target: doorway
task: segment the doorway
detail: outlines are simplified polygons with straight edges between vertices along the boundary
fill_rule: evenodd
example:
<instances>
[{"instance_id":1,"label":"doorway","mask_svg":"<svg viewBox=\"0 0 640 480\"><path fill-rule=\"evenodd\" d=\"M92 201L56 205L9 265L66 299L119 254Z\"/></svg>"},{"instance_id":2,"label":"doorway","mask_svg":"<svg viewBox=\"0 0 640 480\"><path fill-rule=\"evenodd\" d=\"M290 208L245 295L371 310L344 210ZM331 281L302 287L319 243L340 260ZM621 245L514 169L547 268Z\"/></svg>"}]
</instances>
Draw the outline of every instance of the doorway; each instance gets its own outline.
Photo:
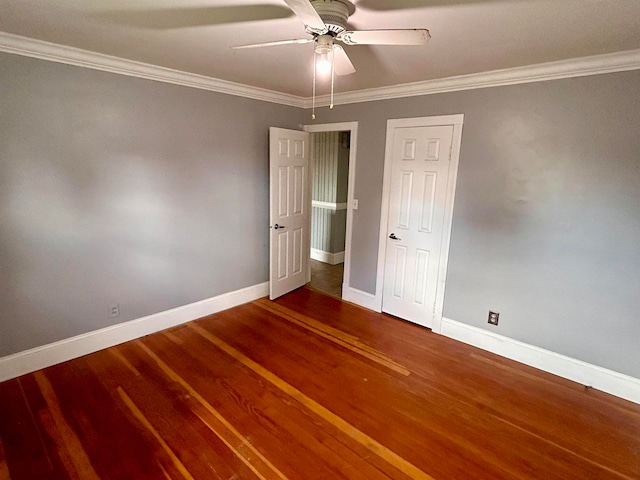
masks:
<instances>
[{"instance_id":1,"label":"doorway","mask_svg":"<svg viewBox=\"0 0 640 480\"><path fill-rule=\"evenodd\" d=\"M333 296L342 297L342 285L344 273L344 255L345 247L350 135L349 131L314 132L310 135L311 177L312 188L311 219L311 248L310 252L311 276L311 286Z\"/></svg>"},{"instance_id":2,"label":"doorway","mask_svg":"<svg viewBox=\"0 0 640 480\"><path fill-rule=\"evenodd\" d=\"M349 269L351 227L353 211L353 178L355 170L355 149L353 144L356 134L356 125L352 123L308 126L304 129L310 133L310 180L311 212L309 278L310 286L333 296L342 298L344 285L348 285Z\"/></svg>"}]
</instances>

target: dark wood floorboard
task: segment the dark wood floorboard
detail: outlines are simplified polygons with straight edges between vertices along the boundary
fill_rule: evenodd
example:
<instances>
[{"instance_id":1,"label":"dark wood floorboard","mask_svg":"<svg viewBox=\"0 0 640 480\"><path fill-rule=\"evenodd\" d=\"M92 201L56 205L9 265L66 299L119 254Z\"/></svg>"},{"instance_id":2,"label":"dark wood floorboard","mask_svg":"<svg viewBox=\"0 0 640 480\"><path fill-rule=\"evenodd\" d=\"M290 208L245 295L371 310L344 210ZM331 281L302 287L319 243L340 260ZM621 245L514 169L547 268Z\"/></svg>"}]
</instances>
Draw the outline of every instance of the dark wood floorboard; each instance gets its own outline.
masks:
<instances>
[{"instance_id":1,"label":"dark wood floorboard","mask_svg":"<svg viewBox=\"0 0 640 480\"><path fill-rule=\"evenodd\" d=\"M421 327L347 303L305 287L275 301L260 300L0 384L0 480L33 479L370 479L640 479L640 406L437 335Z\"/></svg>"}]
</instances>

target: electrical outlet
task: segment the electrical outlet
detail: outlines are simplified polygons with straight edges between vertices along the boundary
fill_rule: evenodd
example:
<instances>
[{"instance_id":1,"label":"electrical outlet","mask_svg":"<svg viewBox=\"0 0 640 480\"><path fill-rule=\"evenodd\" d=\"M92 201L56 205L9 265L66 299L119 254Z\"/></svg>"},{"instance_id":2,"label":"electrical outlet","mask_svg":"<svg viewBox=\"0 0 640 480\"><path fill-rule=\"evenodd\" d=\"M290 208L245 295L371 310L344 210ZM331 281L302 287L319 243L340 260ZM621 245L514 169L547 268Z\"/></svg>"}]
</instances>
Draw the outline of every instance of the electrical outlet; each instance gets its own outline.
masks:
<instances>
[{"instance_id":1,"label":"electrical outlet","mask_svg":"<svg viewBox=\"0 0 640 480\"><path fill-rule=\"evenodd\" d=\"M488 323L492 325L496 325L497 327L499 320L499 312L489 311L488 319Z\"/></svg>"},{"instance_id":2,"label":"electrical outlet","mask_svg":"<svg viewBox=\"0 0 640 480\"><path fill-rule=\"evenodd\" d=\"M109 318L112 318L119 317L120 313L120 308L119 304L113 304L109 306Z\"/></svg>"}]
</instances>

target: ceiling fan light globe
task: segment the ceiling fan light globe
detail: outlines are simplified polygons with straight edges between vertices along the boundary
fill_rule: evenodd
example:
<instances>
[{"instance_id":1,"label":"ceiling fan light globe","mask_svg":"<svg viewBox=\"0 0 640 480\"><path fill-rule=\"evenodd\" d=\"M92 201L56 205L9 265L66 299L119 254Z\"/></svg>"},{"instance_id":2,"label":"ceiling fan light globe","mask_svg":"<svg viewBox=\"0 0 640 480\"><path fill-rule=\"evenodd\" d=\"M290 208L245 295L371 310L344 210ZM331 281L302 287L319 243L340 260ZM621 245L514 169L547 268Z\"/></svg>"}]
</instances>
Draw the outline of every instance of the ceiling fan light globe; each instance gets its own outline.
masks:
<instances>
[{"instance_id":1,"label":"ceiling fan light globe","mask_svg":"<svg viewBox=\"0 0 640 480\"><path fill-rule=\"evenodd\" d=\"M328 75L331 72L332 66L331 62L327 54L321 54L316 63L316 70L319 75L324 76Z\"/></svg>"}]
</instances>

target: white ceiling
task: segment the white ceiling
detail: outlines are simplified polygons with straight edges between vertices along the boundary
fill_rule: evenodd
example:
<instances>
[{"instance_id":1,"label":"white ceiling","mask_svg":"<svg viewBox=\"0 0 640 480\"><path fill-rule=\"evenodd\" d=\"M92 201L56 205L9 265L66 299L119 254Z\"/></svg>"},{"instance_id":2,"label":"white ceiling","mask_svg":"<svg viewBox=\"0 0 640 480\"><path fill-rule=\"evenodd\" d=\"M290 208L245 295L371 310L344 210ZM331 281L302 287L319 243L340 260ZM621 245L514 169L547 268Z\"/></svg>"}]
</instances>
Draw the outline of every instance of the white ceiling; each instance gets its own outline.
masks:
<instances>
[{"instance_id":1,"label":"white ceiling","mask_svg":"<svg viewBox=\"0 0 640 480\"><path fill-rule=\"evenodd\" d=\"M230 50L235 45L306 37L304 26L280 0L85 0L0 0L0 31L253 86L304 97L311 95L313 45L293 45L247 50ZM344 46L358 71L353 75L336 78L336 92L344 92L414 82L628 50L640 49L640 0L355 0L356 10L349 23L351 29L429 28L432 38L425 47L372 46ZM318 93L326 93L327 87L322 83Z\"/></svg>"}]
</instances>

